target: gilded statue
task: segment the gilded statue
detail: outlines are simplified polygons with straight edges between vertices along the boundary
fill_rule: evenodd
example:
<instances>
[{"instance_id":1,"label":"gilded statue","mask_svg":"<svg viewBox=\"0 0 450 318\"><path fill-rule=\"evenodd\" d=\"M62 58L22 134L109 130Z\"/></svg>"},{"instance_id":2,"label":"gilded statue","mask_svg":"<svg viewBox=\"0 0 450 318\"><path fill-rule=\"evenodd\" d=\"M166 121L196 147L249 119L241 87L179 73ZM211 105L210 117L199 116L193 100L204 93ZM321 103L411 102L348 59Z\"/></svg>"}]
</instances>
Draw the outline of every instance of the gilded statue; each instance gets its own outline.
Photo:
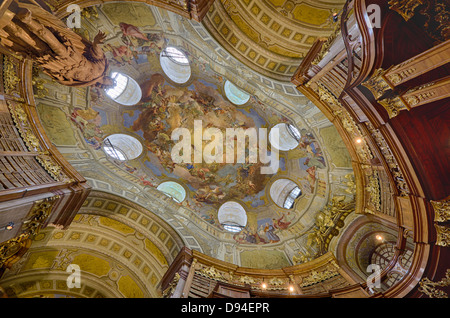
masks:
<instances>
[{"instance_id":1,"label":"gilded statue","mask_svg":"<svg viewBox=\"0 0 450 318\"><path fill-rule=\"evenodd\" d=\"M15 0L10 5L6 12L0 19L0 40L2 45L16 54L32 60L42 71L61 84L74 87L95 86L101 88L107 88L114 86L114 81L108 75L108 62L101 47L106 35L100 30L92 42L85 39L66 26L62 21L55 17L45 5L37 0Z\"/></svg>"}]
</instances>

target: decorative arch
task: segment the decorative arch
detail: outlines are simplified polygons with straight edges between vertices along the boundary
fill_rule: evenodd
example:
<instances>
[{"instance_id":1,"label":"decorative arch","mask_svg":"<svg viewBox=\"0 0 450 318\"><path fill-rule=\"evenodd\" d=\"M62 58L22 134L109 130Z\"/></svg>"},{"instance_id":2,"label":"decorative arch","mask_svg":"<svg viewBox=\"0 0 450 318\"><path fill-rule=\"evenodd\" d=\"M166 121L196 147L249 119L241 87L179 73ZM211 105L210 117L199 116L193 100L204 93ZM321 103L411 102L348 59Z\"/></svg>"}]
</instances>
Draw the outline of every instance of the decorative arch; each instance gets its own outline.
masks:
<instances>
[{"instance_id":1,"label":"decorative arch","mask_svg":"<svg viewBox=\"0 0 450 318\"><path fill-rule=\"evenodd\" d=\"M170 226L154 214L114 195L94 191L87 199L68 229L64 230L48 226L34 238L30 248L20 261L11 268L2 279L2 286L11 297L78 297L150 298L161 297L158 285L169 266L184 245L182 240ZM78 265L81 273L81 287L69 288L66 282L71 272L65 272L70 264ZM9 286L8 281L18 282L16 289Z\"/></svg>"},{"instance_id":2,"label":"decorative arch","mask_svg":"<svg viewBox=\"0 0 450 318\"><path fill-rule=\"evenodd\" d=\"M132 0L134 1L156 6L178 14L186 18L201 22L208 11L210 6L213 4L214 0L187 0L183 2L170 2L162 0ZM82 9L88 7L104 3L115 2L115 0L92 0L94 1L86 0L65 0L61 1L55 0L46 0L45 2L59 18L62 18L69 15L71 11L67 11L67 7L71 4L78 4Z\"/></svg>"}]
</instances>

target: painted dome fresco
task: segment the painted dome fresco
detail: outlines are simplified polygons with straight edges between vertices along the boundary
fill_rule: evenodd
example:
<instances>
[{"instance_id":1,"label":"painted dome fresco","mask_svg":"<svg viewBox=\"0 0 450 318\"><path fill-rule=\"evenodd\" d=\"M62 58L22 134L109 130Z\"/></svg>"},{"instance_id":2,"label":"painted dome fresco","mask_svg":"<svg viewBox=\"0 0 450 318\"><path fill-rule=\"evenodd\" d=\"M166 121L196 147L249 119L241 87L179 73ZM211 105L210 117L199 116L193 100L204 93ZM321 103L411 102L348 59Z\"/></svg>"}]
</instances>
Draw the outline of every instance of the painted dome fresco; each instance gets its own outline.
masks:
<instances>
[{"instance_id":1,"label":"painted dome fresco","mask_svg":"<svg viewBox=\"0 0 450 318\"><path fill-rule=\"evenodd\" d=\"M216 240L242 246L271 246L283 244L294 250L304 250L302 243L307 241L316 222L316 213L326 206L330 198L339 195L342 202L352 200L352 172L350 158L341 139L333 126L292 84L259 76L224 50L201 24L176 17L173 13L141 3L116 2L83 9L82 27L76 31L87 38L93 38L99 29L107 34L103 48L110 64L110 75L115 79L115 86L108 90L96 88L70 90L46 81L46 91L37 102L42 122L56 145L67 149L65 156L88 180L106 184L111 192L122 190L171 198L165 203L167 211L182 209L190 222L207 233L217 233ZM68 120L59 127L51 126L47 117L63 113ZM71 107L54 107L56 100L64 100ZM225 209L228 223L224 223L220 213ZM256 132L242 137L237 132ZM94 158L98 165L86 164ZM202 234L196 239L204 241L206 236ZM68 126L77 128L73 134ZM277 265L288 264L287 259Z\"/></svg>"}]
</instances>

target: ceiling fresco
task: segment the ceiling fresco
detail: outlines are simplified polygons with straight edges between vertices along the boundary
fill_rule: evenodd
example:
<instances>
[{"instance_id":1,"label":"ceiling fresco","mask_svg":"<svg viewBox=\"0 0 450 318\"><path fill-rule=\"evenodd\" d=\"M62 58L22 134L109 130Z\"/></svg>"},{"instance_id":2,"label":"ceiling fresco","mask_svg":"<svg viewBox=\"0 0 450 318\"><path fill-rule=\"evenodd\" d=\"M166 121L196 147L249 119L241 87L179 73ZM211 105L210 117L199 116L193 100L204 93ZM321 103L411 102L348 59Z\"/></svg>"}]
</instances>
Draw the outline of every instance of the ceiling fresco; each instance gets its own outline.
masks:
<instances>
[{"instance_id":1,"label":"ceiling fresco","mask_svg":"<svg viewBox=\"0 0 450 318\"><path fill-rule=\"evenodd\" d=\"M324 129L333 125L303 97L282 87L272 92L267 86L280 85L267 78L256 78L248 68L230 56L225 59L215 55L219 48L214 41L205 42L208 33L195 22L189 22L163 10L140 3L109 3L83 10L82 28L76 31L88 38L93 38L100 29L108 35L103 46L112 71L123 73L134 79L142 88L142 101L132 106L119 105L99 89L66 88L47 79L42 75L40 80L45 82L41 97L37 99L40 117L50 138L71 164L85 176L95 176L113 186L137 193L158 193L157 186L166 181L175 181L185 189L186 199L176 204L195 216L189 221L196 223L198 239L212 256L236 263L256 264L254 253L227 252L231 246L272 246L286 244L273 251L273 255L283 255L280 259L268 265L263 262L256 266L284 266L305 242L315 223L315 214L325 206L330 197L338 195L352 199L354 192L347 188L352 176L351 161L343 143L335 130ZM270 128L281 123L289 123L297 128L301 136L297 147L289 151L280 151L278 169L269 174L260 173L263 162L227 163L175 163L170 153L176 144L170 136L176 128L185 128L193 135L194 121L201 121L203 130L210 127L218 128L225 136L226 128ZM104 139L112 134L124 134L135 137L141 142L144 150L135 160L121 161L107 157L102 149ZM168 46L174 46L185 52L190 64L191 76L186 83L178 84L171 80L161 67L160 54ZM217 213L220 206L227 201L235 201L241 204L247 212L247 225L239 234L227 233L219 223ZM281 208L270 195L270 188L278 179L289 179L301 189L301 195L295 201L292 209ZM251 96L243 105L234 105L225 94L226 82L232 82ZM299 10L294 7L289 15L300 24L309 10ZM109 173L101 175L88 160L99 162ZM276 12L283 12L290 6L273 1L269 4L277 8ZM327 22L324 13L321 21L317 20L316 29L326 29ZM208 239L211 231L219 231L215 238ZM271 153L270 143L266 148L257 150ZM59 120L55 122L51 114L57 115ZM258 79L268 84L259 86ZM328 153L328 142L333 144ZM203 141L203 150L209 142Z\"/></svg>"}]
</instances>

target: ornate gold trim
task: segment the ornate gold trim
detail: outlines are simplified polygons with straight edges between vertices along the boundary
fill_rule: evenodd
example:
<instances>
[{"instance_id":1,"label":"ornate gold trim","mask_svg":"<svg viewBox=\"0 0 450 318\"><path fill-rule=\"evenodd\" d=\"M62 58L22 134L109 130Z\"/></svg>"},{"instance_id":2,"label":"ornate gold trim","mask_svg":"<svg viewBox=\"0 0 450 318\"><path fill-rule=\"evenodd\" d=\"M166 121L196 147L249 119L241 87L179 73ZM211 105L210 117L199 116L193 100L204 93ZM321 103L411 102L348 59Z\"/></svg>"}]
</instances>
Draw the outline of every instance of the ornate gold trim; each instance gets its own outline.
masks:
<instances>
[{"instance_id":1,"label":"ornate gold trim","mask_svg":"<svg viewBox=\"0 0 450 318\"><path fill-rule=\"evenodd\" d=\"M442 201L435 201L429 200L432 206L435 213L434 218L434 224L436 231L437 238L435 244L439 246L446 247L450 246L450 227L448 223L450 220L450 206L448 200Z\"/></svg>"},{"instance_id":2,"label":"ornate gold trim","mask_svg":"<svg viewBox=\"0 0 450 318\"><path fill-rule=\"evenodd\" d=\"M384 74L387 72L381 68L378 68L372 75L369 79L362 83L363 86L370 90L376 100L377 100L384 95L387 91L391 89L391 87L384 77Z\"/></svg>"},{"instance_id":3,"label":"ornate gold trim","mask_svg":"<svg viewBox=\"0 0 450 318\"><path fill-rule=\"evenodd\" d=\"M8 55L4 55L3 58L3 78L5 93L8 95L12 95L15 93L19 94L18 93L17 88L18 90L18 85L21 81L16 72L16 65L13 61L12 57Z\"/></svg>"},{"instance_id":4,"label":"ornate gold trim","mask_svg":"<svg viewBox=\"0 0 450 318\"><path fill-rule=\"evenodd\" d=\"M414 10L419 6L423 4L423 0L392 0L387 3L390 5L390 9L395 11L403 17L406 22L414 16Z\"/></svg>"},{"instance_id":5,"label":"ornate gold trim","mask_svg":"<svg viewBox=\"0 0 450 318\"><path fill-rule=\"evenodd\" d=\"M435 244L439 246L446 247L450 246L450 227L445 225L442 225L435 223L435 228L437 233L437 237L436 242Z\"/></svg>"},{"instance_id":6,"label":"ornate gold trim","mask_svg":"<svg viewBox=\"0 0 450 318\"><path fill-rule=\"evenodd\" d=\"M50 215L56 200L60 198L59 196L52 197L36 201L34 203L30 210L26 219L23 223L21 230L22 232L18 236L0 244L0 268L7 262L13 258L26 245L27 241L36 235L42 227Z\"/></svg>"},{"instance_id":7,"label":"ornate gold trim","mask_svg":"<svg viewBox=\"0 0 450 318\"><path fill-rule=\"evenodd\" d=\"M392 96L394 97L389 97L382 100L379 100L378 103L384 107L388 113L390 119L398 115L400 111L404 110L408 110L408 109L401 99L397 96Z\"/></svg>"},{"instance_id":8,"label":"ornate gold trim","mask_svg":"<svg viewBox=\"0 0 450 318\"><path fill-rule=\"evenodd\" d=\"M0 269L4 266L6 262L12 258L25 246L26 242L29 238L29 234L25 233L4 242L0 245Z\"/></svg>"},{"instance_id":9,"label":"ornate gold trim","mask_svg":"<svg viewBox=\"0 0 450 318\"><path fill-rule=\"evenodd\" d=\"M66 175L63 171L62 167L55 163L49 152L44 150L34 132L29 121L28 116L24 109L25 105L17 102L7 101L7 104L11 115L17 129L29 151L39 153L36 157L37 160L41 165L51 176L55 181L67 183L71 183L75 181Z\"/></svg>"},{"instance_id":10,"label":"ornate gold trim","mask_svg":"<svg viewBox=\"0 0 450 318\"><path fill-rule=\"evenodd\" d=\"M338 268L339 268L335 262L332 262L333 268L330 269L328 268L322 271L318 272L314 270L312 270L310 274L306 277L304 277L299 285L300 287L304 287L311 286L329 279L339 275Z\"/></svg>"},{"instance_id":11,"label":"ornate gold trim","mask_svg":"<svg viewBox=\"0 0 450 318\"><path fill-rule=\"evenodd\" d=\"M450 206L449 201L432 201L431 199L430 203L432 204L435 214L434 221L437 222L443 222L450 221Z\"/></svg>"},{"instance_id":12,"label":"ornate gold trim","mask_svg":"<svg viewBox=\"0 0 450 318\"><path fill-rule=\"evenodd\" d=\"M445 277L438 282L433 282L429 279L427 278L423 278L419 283L420 286L418 290L431 298L448 298L448 294L442 290L435 288L438 287L445 287L450 285L450 269L447 269Z\"/></svg>"},{"instance_id":13,"label":"ornate gold trim","mask_svg":"<svg viewBox=\"0 0 450 318\"><path fill-rule=\"evenodd\" d=\"M42 226L49 216L52 210L54 204L56 200L60 198L58 195L53 197L41 200L35 202L33 206L29 212L27 218L27 220L23 222L22 230L26 232L32 238L37 234Z\"/></svg>"}]
</instances>

